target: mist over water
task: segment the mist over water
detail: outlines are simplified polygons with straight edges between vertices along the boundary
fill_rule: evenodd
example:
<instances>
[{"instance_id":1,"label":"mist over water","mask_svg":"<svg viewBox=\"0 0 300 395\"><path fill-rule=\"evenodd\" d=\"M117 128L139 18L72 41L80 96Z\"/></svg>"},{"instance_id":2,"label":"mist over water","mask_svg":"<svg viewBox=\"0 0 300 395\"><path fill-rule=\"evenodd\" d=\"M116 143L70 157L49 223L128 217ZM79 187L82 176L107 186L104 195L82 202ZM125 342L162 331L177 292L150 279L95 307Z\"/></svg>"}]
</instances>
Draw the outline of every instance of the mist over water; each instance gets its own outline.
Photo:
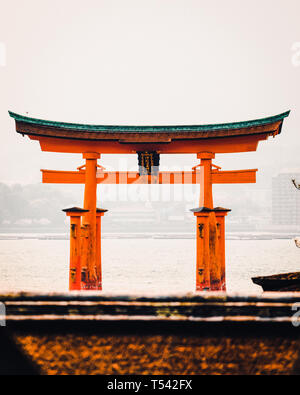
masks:
<instances>
[{"instance_id":1,"label":"mist over water","mask_svg":"<svg viewBox=\"0 0 300 395\"><path fill-rule=\"evenodd\" d=\"M195 239L102 239L103 292L119 294L176 294L194 292L195 286ZM68 292L69 241L65 240L44 240L30 239L28 240L0 240L0 264L1 268L0 287L0 292L17 292L26 291L47 293L52 292ZM253 284L251 280L253 276L267 275L287 272L300 271L300 250L295 247L293 240L227 240L226 244L227 266L227 287L229 293L237 293L258 294L262 292L261 288Z\"/></svg>"}]
</instances>

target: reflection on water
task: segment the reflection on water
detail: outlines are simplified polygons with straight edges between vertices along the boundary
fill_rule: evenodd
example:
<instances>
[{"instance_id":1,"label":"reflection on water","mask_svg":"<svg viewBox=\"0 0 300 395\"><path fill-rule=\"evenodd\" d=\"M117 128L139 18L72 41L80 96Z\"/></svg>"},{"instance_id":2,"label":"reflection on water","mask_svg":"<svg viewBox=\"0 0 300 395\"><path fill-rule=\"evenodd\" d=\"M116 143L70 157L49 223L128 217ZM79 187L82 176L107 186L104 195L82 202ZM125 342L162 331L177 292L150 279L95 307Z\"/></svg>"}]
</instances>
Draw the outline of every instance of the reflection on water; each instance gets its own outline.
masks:
<instances>
[{"instance_id":1,"label":"reflection on water","mask_svg":"<svg viewBox=\"0 0 300 395\"><path fill-rule=\"evenodd\" d=\"M120 294L133 293L150 293L171 294L193 292L195 287L195 240L185 239L104 239L102 243L103 285L103 292ZM67 240L0 240L0 292L7 291L64 292L68 291L68 271L69 245ZM293 240L228 240L226 248L227 258L227 283L228 291L232 293L261 293L261 288L251 283L251 277L256 276L274 274L282 272L300 271L300 250L296 248Z\"/></svg>"}]
</instances>

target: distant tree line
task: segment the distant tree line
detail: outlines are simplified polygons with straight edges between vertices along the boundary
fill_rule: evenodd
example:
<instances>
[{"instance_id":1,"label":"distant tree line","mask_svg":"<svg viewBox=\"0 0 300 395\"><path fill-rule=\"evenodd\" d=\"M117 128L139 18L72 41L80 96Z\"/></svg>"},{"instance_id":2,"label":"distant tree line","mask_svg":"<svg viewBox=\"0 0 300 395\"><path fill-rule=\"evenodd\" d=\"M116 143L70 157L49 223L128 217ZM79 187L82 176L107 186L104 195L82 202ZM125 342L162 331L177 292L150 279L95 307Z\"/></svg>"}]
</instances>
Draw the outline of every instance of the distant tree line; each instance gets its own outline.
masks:
<instances>
[{"instance_id":1,"label":"distant tree line","mask_svg":"<svg viewBox=\"0 0 300 395\"><path fill-rule=\"evenodd\" d=\"M64 226L65 215L63 214L61 210L70 204L70 197L63 192L53 186L43 185L39 184L35 185L29 185L23 186L18 184L10 186L2 183L0 183L0 227L11 227L29 224L42 225L50 225L54 227L59 227Z\"/></svg>"}]
</instances>

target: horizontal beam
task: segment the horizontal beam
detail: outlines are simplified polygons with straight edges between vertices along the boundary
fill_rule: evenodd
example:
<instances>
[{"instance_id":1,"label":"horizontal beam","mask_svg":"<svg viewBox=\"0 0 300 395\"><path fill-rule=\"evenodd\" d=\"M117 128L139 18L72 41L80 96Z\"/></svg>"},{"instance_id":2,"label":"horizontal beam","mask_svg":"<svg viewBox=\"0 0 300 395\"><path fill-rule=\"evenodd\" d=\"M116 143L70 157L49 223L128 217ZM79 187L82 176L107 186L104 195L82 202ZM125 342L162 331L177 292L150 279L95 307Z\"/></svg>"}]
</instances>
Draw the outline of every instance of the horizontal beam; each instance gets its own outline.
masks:
<instances>
[{"instance_id":1,"label":"horizontal beam","mask_svg":"<svg viewBox=\"0 0 300 395\"><path fill-rule=\"evenodd\" d=\"M42 175L42 182L45 183L54 183L61 184L59 183L70 184L85 184L85 171L59 171L47 170L41 169Z\"/></svg>"},{"instance_id":2,"label":"horizontal beam","mask_svg":"<svg viewBox=\"0 0 300 395\"><path fill-rule=\"evenodd\" d=\"M161 172L156 176L140 176L138 172L101 172L103 171L97 173L97 184L200 184L201 180L201 175L200 171L193 171L189 172L185 171L165 172ZM255 183L257 169L250 170L221 171L217 170L212 171L212 183L218 184L237 183ZM85 184L85 171L64 171L42 170L42 183Z\"/></svg>"},{"instance_id":3,"label":"horizontal beam","mask_svg":"<svg viewBox=\"0 0 300 395\"><path fill-rule=\"evenodd\" d=\"M256 174L258 170L259 169L249 169L245 170L223 171L216 170L212 172L212 183L215 184L221 184L242 183L256 183Z\"/></svg>"},{"instance_id":4,"label":"horizontal beam","mask_svg":"<svg viewBox=\"0 0 300 395\"><path fill-rule=\"evenodd\" d=\"M146 141L142 142L129 142L129 139L126 143L118 141L104 140L99 141L49 137L33 135L29 134L29 138L36 141L39 141L42 151L49 152L72 153L97 152L101 154L134 154L141 151L156 151L162 154L196 154L200 152L212 152L216 154L246 152L256 151L259 142L268 139L271 133L264 132L261 134L219 138L193 139L173 140L169 143L165 141L157 142ZM276 128L272 133L276 133Z\"/></svg>"}]
</instances>

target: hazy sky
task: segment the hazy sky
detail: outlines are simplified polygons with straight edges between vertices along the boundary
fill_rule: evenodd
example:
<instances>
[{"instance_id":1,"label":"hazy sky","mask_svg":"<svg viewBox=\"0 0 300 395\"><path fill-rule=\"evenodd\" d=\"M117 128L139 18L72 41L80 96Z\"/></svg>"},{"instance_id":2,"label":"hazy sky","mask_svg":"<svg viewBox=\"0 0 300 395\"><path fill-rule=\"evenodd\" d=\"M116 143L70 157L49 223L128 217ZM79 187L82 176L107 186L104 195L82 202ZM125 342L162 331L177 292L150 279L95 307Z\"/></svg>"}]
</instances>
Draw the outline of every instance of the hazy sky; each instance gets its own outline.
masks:
<instances>
[{"instance_id":1,"label":"hazy sky","mask_svg":"<svg viewBox=\"0 0 300 395\"><path fill-rule=\"evenodd\" d=\"M60 169L74 169L82 163L81 155L42 153L38 144L16 134L13 120L8 117L8 110L52 120L106 124L197 124L248 120L276 114L292 109L291 116L285 123L282 135L261 144L257 153L217 157L215 163L230 168L260 167L260 177L269 177L285 167L300 167L300 56L297 52L300 46L300 0L84 0L0 0L0 93L1 157L0 182L17 183L31 183L40 182L39 168ZM169 156L162 158L162 165L196 165L195 156ZM118 166L117 156L103 156L101 164ZM135 156L130 162L134 167L137 163Z\"/></svg>"}]
</instances>

